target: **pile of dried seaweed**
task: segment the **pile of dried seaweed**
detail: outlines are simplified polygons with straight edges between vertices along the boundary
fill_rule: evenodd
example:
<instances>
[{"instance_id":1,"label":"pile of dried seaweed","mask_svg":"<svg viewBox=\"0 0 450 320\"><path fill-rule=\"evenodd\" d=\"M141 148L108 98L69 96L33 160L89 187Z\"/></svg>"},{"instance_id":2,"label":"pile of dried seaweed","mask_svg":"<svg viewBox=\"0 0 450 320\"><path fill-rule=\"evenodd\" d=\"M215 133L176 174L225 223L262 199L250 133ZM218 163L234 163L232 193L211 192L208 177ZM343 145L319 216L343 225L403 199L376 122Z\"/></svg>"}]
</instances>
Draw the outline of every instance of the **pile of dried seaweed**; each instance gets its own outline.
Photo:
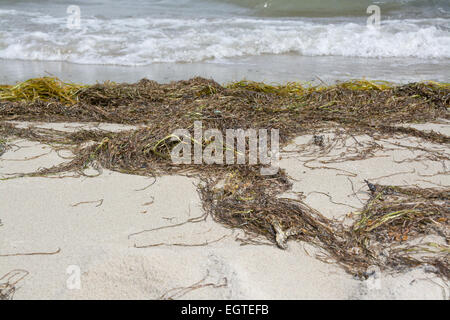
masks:
<instances>
[{"instance_id":1,"label":"pile of dried seaweed","mask_svg":"<svg viewBox=\"0 0 450 320\"><path fill-rule=\"evenodd\" d=\"M360 216L351 229L352 239L366 256L370 257L370 262L374 265L378 265L381 260L385 266L400 269L409 266L415 266L426 264L435 268L435 272L440 273L448 279L450 278L448 259L450 252L449 242L450 238L449 228L450 208L450 189L426 189L415 187L399 187L375 185L368 183L368 187L371 191L371 198L359 214ZM441 243L433 242L433 235L437 236ZM413 241L418 239L422 241Z\"/></svg>"},{"instance_id":2,"label":"pile of dried seaweed","mask_svg":"<svg viewBox=\"0 0 450 320\"><path fill-rule=\"evenodd\" d=\"M294 136L315 133L321 129L339 126L344 129L346 135L362 134L377 137L411 136L443 145L450 142L449 137L435 132L426 132L399 126L404 123L449 119L450 85L431 82L396 86L385 82L351 81L327 87L307 87L295 82L284 85L270 85L246 81L234 83L224 87L211 80L196 78L191 80L161 84L144 79L135 84L106 83L89 86L74 86L50 95L38 90L24 98L20 94L0 95L0 118L4 120L108 122L146 125L138 129L117 133L104 132L100 130L69 133L46 129L19 129L6 122L0 123L0 137L15 136L50 144L56 148L72 148L76 157L67 163L28 174L32 176L47 175L70 171L82 173L87 167L104 168L131 174L152 175L176 173L194 174L204 182L199 188L205 211L217 221L230 227L244 229L250 234L263 236L284 249L287 240L294 239L310 243L322 249L322 259L339 263L350 273L363 276L368 267L375 265L382 269L397 271L421 265L431 266L436 274L449 279L449 244L448 229L450 188L436 189L404 188L367 184L372 196L350 226L328 219L299 200L279 198L279 195L292 187L283 170L271 176L260 176L260 165L174 165L170 159L170 152L177 142L170 139L173 130L182 128L193 131L193 122L201 119L204 130L211 128L220 130L224 135L226 129L249 128L280 129L280 143L285 146ZM372 155L371 148L358 152L357 159L363 159ZM432 154L441 161L450 160L446 154ZM438 235L442 241L418 241ZM197 141L204 149L210 141ZM87 141L95 142L85 147Z\"/></svg>"},{"instance_id":3,"label":"pile of dried seaweed","mask_svg":"<svg viewBox=\"0 0 450 320\"><path fill-rule=\"evenodd\" d=\"M6 140L5 140L0 137L0 156L4 154L5 153L7 149Z\"/></svg>"},{"instance_id":4,"label":"pile of dried seaweed","mask_svg":"<svg viewBox=\"0 0 450 320\"><path fill-rule=\"evenodd\" d=\"M361 211L353 214L357 216L351 226L344 226L341 222L329 219L299 200L275 197L280 193L289 189L290 185L283 172L271 177L260 176L256 170L234 170L225 177L225 182L219 183L210 179L201 190L205 210L217 221L233 228L241 228L254 235L262 235L274 242L281 248L285 248L287 240L294 239L313 244L323 250L322 260L330 262L339 263L350 273L362 277L366 276L366 270L371 266L377 266L382 270L401 271L411 267L426 265L434 272L449 279L449 248L450 189L439 190L415 188L406 188L368 184L372 196ZM427 238L434 235L442 242L434 242L435 238Z\"/></svg>"}]
</instances>

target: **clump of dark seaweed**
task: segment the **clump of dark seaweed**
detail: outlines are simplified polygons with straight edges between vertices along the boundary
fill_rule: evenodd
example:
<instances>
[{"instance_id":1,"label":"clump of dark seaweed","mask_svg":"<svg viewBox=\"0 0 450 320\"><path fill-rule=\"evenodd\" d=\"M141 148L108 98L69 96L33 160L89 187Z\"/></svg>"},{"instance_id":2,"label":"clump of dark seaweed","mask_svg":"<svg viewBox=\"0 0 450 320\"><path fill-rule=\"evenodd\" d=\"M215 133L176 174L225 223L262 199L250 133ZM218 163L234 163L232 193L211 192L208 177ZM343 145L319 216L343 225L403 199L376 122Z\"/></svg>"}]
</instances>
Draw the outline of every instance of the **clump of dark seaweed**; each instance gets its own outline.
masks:
<instances>
[{"instance_id":1,"label":"clump of dark seaweed","mask_svg":"<svg viewBox=\"0 0 450 320\"><path fill-rule=\"evenodd\" d=\"M199 188L205 212L224 225L245 230L249 234L267 238L281 248L285 248L289 239L311 243L322 250L321 259L338 263L352 274L363 276L369 267L375 265L384 270L397 271L424 265L432 266L435 273L449 279L448 242L449 188L431 189L384 186L367 182L371 197L360 212L353 213L354 221L351 227L327 218L298 199L280 198L281 194L292 187L287 176L282 170L271 176L260 176L261 165L174 165L170 159L170 151L179 142L171 139L173 131L180 128L192 130L194 121L201 120L204 130L211 128L219 130L225 135L225 129L248 128L280 129L281 145L286 145L293 137L304 134L315 134L314 143L321 148L325 148L325 139L316 131L338 126L344 129L344 135L365 134L379 139L392 137L409 136L440 144L448 144L449 136L434 132L426 132L398 125L405 123L432 121L449 118L449 105L450 85L431 82L396 86L385 82L360 80L341 83L327 87L307 87L297 83L274 85L245 81L231 84L224 87L211 80L196 78L190 80L161 84L145 79L135 84L106 83L78 88L69 101L58 95L50 99L35 98L24 101L0 98L0 117L4 120L75 121L141 124L145 127L118 133L87 130L71 133L39 128L20 129L6 122L0 123L0 135L19 137L50 144L56 148L71 148L76 156L67 163L28 174L32 176L47 175L76 170L80 175L87 167L105 168L129 174L150 175L178 173L193 174L203 180ZM372 155L374 146L370 146L353 156L352 160L364 159ZM446 153L433 153L441 161L450 160ZM432 236L438 236L443 241L425 240ZM195 141L205 148L209 141ZM94 142L86 147L83 142Z\"/></svg>"}]
</instances>

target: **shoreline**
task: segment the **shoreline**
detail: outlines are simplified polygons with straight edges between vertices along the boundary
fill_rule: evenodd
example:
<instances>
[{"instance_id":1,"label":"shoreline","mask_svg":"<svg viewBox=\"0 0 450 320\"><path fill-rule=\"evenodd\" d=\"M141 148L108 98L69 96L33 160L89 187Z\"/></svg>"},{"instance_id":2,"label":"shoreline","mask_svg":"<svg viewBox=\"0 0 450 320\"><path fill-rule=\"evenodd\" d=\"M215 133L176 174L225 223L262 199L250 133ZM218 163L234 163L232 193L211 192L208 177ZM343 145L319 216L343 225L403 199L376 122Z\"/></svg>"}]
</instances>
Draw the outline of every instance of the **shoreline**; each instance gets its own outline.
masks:
<instances>
[{"instance_id":1,"label":"shoreline","mask_svg":"<svg viewBox=\"0 0 450 320\"><path fill-rule=\"evenodd\" d=\"M400 84L430 80L440 82L446 82L450 77L450 59L425 61L413 58L362 58L327 56L318 56L314 57L291 55L264 55L258 56L244 57L219 61L210 61L190 63L158 63L142 66L94 65L87 65L64 62L50 61L0 60L0 84L12 84L33 78L51 75L70 82L92 84L99 82L109 81L133 83L143 78L151 79L161 83L189 79L197 76L214 80L221 84L243 80L262 82L281 83L301 81L317 84L327 83L332 84L338 81L346 81L354 79L384 80Z\"/></svg>"}]
</instances>

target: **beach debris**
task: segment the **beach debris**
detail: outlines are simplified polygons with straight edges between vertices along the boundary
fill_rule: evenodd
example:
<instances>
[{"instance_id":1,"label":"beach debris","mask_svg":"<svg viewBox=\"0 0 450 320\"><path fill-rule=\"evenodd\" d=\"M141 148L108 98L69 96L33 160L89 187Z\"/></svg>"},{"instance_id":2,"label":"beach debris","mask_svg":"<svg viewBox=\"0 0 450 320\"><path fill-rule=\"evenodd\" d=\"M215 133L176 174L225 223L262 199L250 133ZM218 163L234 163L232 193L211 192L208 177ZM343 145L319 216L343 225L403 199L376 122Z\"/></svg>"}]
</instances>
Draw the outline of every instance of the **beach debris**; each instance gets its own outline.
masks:
<instances>
[{"instance_id":1,"label":"beach debris","mask_svg":"<svg viewBox=\"0 0 450 320\"><path fill-rule=\"evenodd\" d=\"M213 240L206 240L202 242L198 243L156 243L144 245L139 245L135 243L133 247L142 249L143 248L147 248L163 246L168 246L189 247L198 247L207 246L211 244L219 242L229 236L230 235L225 235Z\"/></svg>"},{"instance_id":2,"label":"beach debris","mask_svg":"<svg viewBox=\"0 0 450 320\"><path fill-rule=\"evenodd\" d=\"M71 149L74 158L62 164L19 176L48 176L69 172L87 176L86 169L93 168L100 174L102 167L123 173L154 177L164 174L184 174L197 177L201 182L198 187L205 215L230 228L242 229L253 239L264 238L281 248L286 249L288 241L303 241L320 248L319 260L338 264L351 274L364 278L368 276L367 269L376 265L381 271L400 272L414 267L429 266L439 276L450 280L449 249L450 188L444 186L439 188L399 187L366 182L371 197L363 207L352 214L353 220L350 226L326 217L300 200L280 197L293 186L283 169L268 177L260 174L261 165L174 164L170 159L171 150L180 142L169 139L173 131L180 128L192 129L194 121L202 120L204 130L217 129L224 134L228 128L276 128L280 130L280 145L285 146L295 137L303 135L315 135L312 143L321 146L320 155L325 155L333 151L333 146L357 135L365 135L373 139L372 144L356 140L356 145L346 147L348 152L327 161L327 163L370 159L380 147L376 140L407 137L448 147L450 137L440 133L399 126L404 123L434 121L449 118L450 84L430 82L395 85L380 81L354 80L330 86L310 87L297 83L274 85L245 81L222 86L211 80L196 78L190 80L161 84L145 79L133 84L119 84L110 82L88 86L74 87L62 95L45 93L8 96L8 86L0 97L0 116L3 120L108 122L146 125L132 130L114 133L89 130L73 133L35 128L20 129L7 122L0 122L0 135L6 137L18 137ZM450 160L449 152L428 149L418 145L407 147L426 154L427 159L442 162ZM325 147L324 139L316 132L336 129L336 134ZM327 166L310 167L332 169L349 176L356 176L351 172ZM204 149L210 142L202 140L195 142ZM147 248L168 244L159 243L135 247ZM203 246L209 243L187 244L170 244ZM413 160L422 161L424 157L419 155ZM427 240L430 235L440 240ZM132 235L153 230L145 230Z\"/></svg>"},{"instance_id":3,"label":"beach debris","mask_svg":"<svg viewBox=\"0 0 450 320\"><path fill-rule=\"evenodd\" d=\"M6 140L1 138L0 136L0 156L1 156L7 151L8 147L6 143Z\"/></svg>"},{"instance_id":4,"label":"beach debris","mask_svg":"<svg viewBox=\"0 0 450 320\"><path fill-rule=\"evenodd\" d=\"M199 281L191 285L186 287L182 287L174 288L169 290L159 297L159 300L170 300L179 299L184 296L190 292L200 289L208 287L216 289L219 288L223 288L228 286L228 280L225 276L217 282L205 282L209 276L209 269L205 277Z\"/></svg>"},{"instance_id":5,"label":"beach debris","mask_svg":"<svg viewBox=\"0 0 450 320\"><path fill-rule=\"evenodd\" d=\"M364 181L367 185L369 189L372 194L376 192L376 186L368 181L369 180L364 180Z\"/></svg>"},{"instance_id":6,"label":"beach debris","mask_svg":"<svg viewBox=\"0 0 450 320\"><path fill-rule=\"evenodd\" d=\"M98 199L100 200L88 201L84 201L76 203L71 205L72 207L76 207L80 205L87 204L96 204L95 208L96 207L100 207L103 203L104 199Z\"/></svg>"},{"instance_id":7,"label":"beach debris","mask_svg":"<svg viewBox=\"0 0 450 320\"><path fill-rule=\"evenodd\" d=\"M280 223L279 222L275 220L272 224L273 227L275 232L275 241L278 247L282 249L287 249L287 241L289 237L299 234L299 230L295 230L295 228L294 227L287 230L283 230Z\"/></svg>"},{"instance_id":8,"label":"beach debris","mask_svg":"<svg viewBox=\"0 0 450 320\"><path fill-rule=\"evenodd\" d=\"M61 250L59 247L57 250L49 252L30 252L20 253L16 253L0 254L0 257L4 257L19 256L25 256L44 255L53 255L57 254L61 252Z\"/></svg>"},{"instance_id":9,"label":"beach debris","mask_svg":"<svg viewBox=\"0 0 450 320\"><path fill-rule=\"evenodd\" d=\"M80 89L85 86L66 83L55 77L43 77L41 78L35 78L13 85L0 85L0 100L15 101L34 101L38 99L42 101L57 100L64 103L75 103L76 99L75 96Z\"/></svg>"},{"instance_id":10,"label":"beach debris","mask_svg":"<svg viewBox=\"0 0 450 320\"><path fill-rule=\"evenodd\" d=\"M17 284L26 277L29 273L28 271L20 269L15 269L2 276L0 279L0 300L12 300L15 293L17 289Z\"/></svg>"}]
</instances>

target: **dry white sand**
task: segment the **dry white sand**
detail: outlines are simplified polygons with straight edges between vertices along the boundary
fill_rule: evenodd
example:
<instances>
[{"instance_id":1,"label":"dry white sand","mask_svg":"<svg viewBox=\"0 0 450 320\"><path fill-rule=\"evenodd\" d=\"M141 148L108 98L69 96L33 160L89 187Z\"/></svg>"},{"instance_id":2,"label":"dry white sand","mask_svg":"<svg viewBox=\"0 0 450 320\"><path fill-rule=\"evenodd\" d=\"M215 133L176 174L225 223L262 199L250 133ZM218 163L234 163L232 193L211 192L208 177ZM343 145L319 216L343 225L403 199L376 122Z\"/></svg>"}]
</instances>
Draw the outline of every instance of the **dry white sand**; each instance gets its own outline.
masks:
<instances>
[{"instance_id":1,"label":"dry white sand","mask_svg":"<svg viewBox=\"0 0 450 320\"><path fill-rule=\"evenodd\" d=\"M449 299L449 285L421 268L397 276L377 272L365 282L353 278L336 265L326 264L314 258L315 249L306 243L289 242L289 248L284 251L269 245L242 246L236 240L243 233L225 228L208 218L204 221L167 228L203 214L194 179L182 176L165 176L155 179L112 172L105 169L101 175L93 178L23 178L0 181L0 255L59 252L52 255L32 255L0 256L0 276L14 269L28 270L29 274L19 284L14 299L149 299L168 298L199 299ZM449 175L433 175L446 170L450 164L424 159L418 162L399 161L415 157L420 154L391 143L416 144L420 141L413 139L383 141L384 149L378 149L376 158L328 164L320 163L331 156L305 163L311 153L316 157L320 150L310 143L312 136L298 137L286 150L302 150L283 154L281 165L294 180L293 191L302 193L305 202L329 217L341 217L362 207L362 203L368 196L363 179L394 185L415 184L428 187L450 184ZM13 147L0 158L0 176L5 177L12 173L29 172L66 161L45 145L23 140L16 140ZM424 130L433 129L449 135L450 125L429 125L419 127ZM48 127L71 130L81 125L73 124L43 124ZM346 144L368 142L368 137L356 137ZM102 129L119 130L127 127L100 125ZM77 270L80 270L80 288L76 288ZM443 145L429 145L425 147L443 150ZM285 196L298 197L298 193L291 192ZM155 228L161 229L143 232Z\"/></svg>"}]
</instances>

